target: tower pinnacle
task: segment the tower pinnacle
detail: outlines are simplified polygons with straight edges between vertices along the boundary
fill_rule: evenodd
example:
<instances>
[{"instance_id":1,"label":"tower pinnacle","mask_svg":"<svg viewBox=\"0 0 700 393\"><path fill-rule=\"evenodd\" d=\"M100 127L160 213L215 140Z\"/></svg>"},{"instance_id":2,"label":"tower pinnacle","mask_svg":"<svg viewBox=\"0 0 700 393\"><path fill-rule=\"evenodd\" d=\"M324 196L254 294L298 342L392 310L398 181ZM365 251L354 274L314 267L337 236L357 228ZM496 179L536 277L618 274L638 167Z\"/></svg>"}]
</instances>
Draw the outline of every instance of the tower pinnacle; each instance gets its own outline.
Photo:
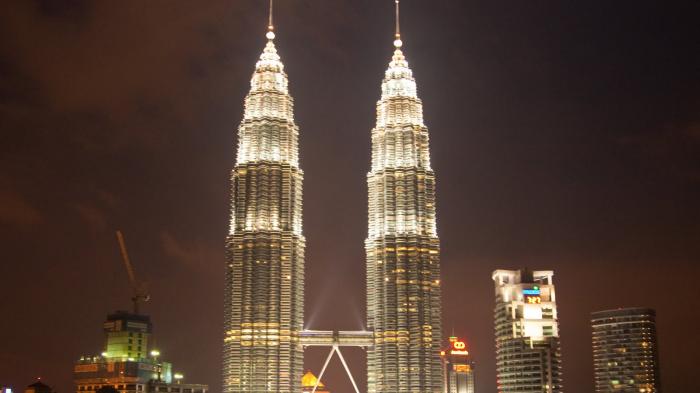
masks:
<instances>
[{"instance_id":1,"label":"tower pinnacle","mask_svg":"<svg viewBox=\"0 0 700 393\"><path fill-rule=\"evenodd\" d=\"M269 7L268 31L266 34L266 38L268 38L268 40L273 40L275 37L273 19L273 0L270 0Z\"/></svg>"},{"instance_id":2,"label":"tower pinnacle","mask_svg":"<svg viewBox=\"0 0 700 393\"><path fill-rule=\"evenodd\" d=\"M402 46L402 42L400 34L400 24L399 1L401 0L395 0L395 8L396 12L395 21L395 36L394 45L396 48L400 48Z\"/></svg>"}]
</instances>

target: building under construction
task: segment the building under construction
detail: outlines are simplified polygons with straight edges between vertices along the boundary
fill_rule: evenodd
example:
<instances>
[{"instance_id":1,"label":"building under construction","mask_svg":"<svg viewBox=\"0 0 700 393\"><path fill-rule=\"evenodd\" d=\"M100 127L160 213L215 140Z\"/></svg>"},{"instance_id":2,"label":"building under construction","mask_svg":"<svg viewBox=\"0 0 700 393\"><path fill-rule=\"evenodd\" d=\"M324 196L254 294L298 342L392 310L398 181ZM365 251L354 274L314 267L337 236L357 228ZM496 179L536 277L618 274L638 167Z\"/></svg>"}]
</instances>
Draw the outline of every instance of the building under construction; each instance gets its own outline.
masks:
<instances>
[{"instance_id":1,"label":"building under construction","mask_svg":"<svg viewBox=\"0 0 700 393\"><path fill-rule=\"evenodd\" d=\"M116 235L132 292L133 312L119 311L109 315L103 325L105 336L105 343L101 353L95 356L83 356L74 366L74 379L77 393L95 393L102 388L114 388L120 393L143 393L147 392L170 393L208 393L208 386L203 384L183 384L183 374L173 372L172 364L160 359L160 353L153 345L152 335L153 329L149 316L139 313L139 304L148 301L150 297L144 284L137 281L134 269L128 254L122 233L117 230Z\"/></svg>"},{"instance_id":2,"label":"building under construction","mask_svg":"<svg viewBox=\"0 0 700 393\"><path fill-rule=\"evenodd\" d=\"M208 386L203 384L191 384L183 383L183 374L173 372L172 364L159 359L160 352L151 346L152 325L149 316L129 313L122 310L109 315L104 323L105 343L102 353L96 356L83 356L74 366L74 379L77 393L95 393L102 387L111 386L121 393L208 393Z\"/></svg>"}]
</instances>

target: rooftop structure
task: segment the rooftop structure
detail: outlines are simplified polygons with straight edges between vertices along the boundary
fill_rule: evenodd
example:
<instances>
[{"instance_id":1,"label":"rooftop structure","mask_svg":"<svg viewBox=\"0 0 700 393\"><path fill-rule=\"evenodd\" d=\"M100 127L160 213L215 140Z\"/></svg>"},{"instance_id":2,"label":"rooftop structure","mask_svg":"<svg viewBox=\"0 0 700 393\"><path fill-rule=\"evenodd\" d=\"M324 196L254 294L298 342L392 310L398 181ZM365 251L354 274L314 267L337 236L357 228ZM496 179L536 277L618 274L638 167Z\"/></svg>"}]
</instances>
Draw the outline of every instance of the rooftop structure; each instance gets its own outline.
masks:
<instances>
[{"instance_id":1,"label":"rooftop structure","mask_svg":"<svg viewBox=\"0 0 700 393\"><path fill-rule=\"evenodd\" d=\"M27 386L26 390L25 388L25 393L54 393L52 388L48 385L44 384L39 378L37 381Z\"/></svg>"}]
</instances>

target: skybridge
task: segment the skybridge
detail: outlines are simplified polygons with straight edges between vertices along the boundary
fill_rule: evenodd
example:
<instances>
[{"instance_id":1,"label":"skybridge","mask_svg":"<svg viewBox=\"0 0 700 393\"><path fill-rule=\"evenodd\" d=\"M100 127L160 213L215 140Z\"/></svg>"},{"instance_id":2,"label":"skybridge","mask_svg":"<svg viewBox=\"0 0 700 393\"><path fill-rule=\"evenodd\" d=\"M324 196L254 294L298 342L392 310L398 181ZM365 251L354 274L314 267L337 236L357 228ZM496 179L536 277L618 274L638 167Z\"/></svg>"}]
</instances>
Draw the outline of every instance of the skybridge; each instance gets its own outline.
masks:
<instances>
[{"instance_id":1,"label":"skybridge","mask_svg":"<svg viewBox=\"0 0 700 393\"><path fill-rule=\"evenodd\" d=\"M341 347L357 347L365 349L374 346L374 336L372 331L337 331L315 330L303 330L300 335L300 342L304 348L311 347L329 347L330 351L319 374L315 385L311 393L315 393L321 381L327 367L334 354L337 354L353 386L356 393L360 392L349 368L340 350Z\"/></svg>"}]
</instances>

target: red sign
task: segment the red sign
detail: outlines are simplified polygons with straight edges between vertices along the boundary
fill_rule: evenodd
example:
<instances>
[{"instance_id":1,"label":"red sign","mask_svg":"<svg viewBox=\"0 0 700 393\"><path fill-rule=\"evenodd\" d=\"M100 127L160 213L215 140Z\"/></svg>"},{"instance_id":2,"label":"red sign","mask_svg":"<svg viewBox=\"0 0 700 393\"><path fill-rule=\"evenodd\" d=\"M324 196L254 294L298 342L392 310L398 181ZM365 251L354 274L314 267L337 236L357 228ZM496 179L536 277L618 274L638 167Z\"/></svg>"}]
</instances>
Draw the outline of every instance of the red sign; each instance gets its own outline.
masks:
<instances>
[{"instance_id":1,"label":"red sign","mask_svg":"<svg viewBox=\"0 0 700 393\"><path fill-rule=\"evenodd\" d=\"M451 339L451 349L450 354L453 355L468 355L468 351L466 349L466 345L464 341L456 340L452 341Z\"/></svg>"}]
</instances>

